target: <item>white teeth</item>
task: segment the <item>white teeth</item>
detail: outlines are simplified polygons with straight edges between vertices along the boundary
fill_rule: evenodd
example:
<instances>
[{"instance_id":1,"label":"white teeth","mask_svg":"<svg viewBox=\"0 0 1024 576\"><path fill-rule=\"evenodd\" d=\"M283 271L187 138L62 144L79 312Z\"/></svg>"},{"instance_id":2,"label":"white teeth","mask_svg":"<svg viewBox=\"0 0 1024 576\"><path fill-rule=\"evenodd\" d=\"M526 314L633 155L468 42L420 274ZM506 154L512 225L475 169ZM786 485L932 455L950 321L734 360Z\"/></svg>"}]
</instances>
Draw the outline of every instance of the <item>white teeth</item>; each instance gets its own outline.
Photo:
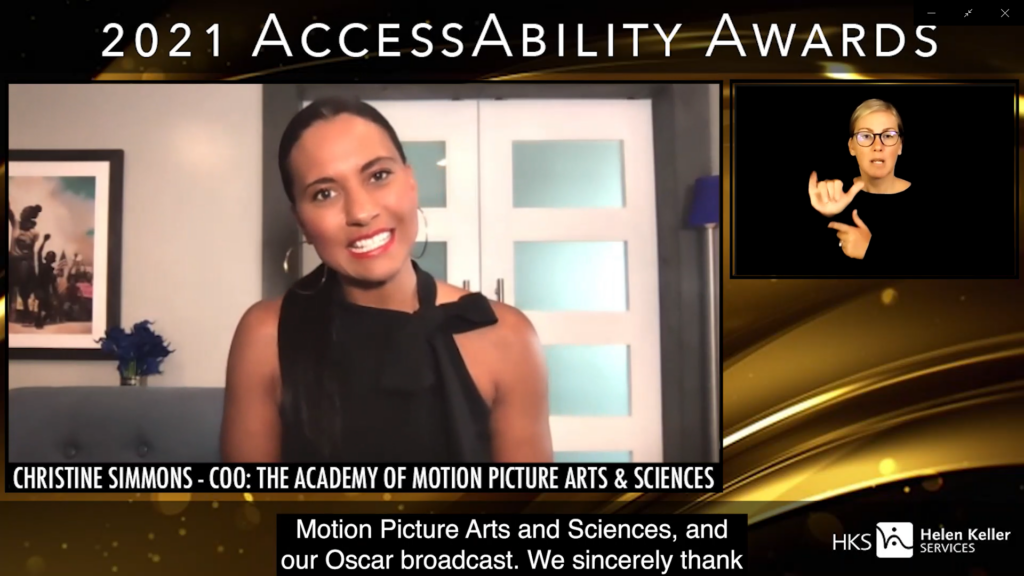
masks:
<instances>
[{"instance_id":1,"label":"white teeth","mask_svg":"<svg viewBox=\"0 0 1024 576\"><path fill-rule=\"evenodd\" d=\"M369 238L360 240L355 242L349 249L354 252L359 253L369 252L379 248L385 244L391 239L391 234L389 230Z\"/></svg>"}]
</instances>

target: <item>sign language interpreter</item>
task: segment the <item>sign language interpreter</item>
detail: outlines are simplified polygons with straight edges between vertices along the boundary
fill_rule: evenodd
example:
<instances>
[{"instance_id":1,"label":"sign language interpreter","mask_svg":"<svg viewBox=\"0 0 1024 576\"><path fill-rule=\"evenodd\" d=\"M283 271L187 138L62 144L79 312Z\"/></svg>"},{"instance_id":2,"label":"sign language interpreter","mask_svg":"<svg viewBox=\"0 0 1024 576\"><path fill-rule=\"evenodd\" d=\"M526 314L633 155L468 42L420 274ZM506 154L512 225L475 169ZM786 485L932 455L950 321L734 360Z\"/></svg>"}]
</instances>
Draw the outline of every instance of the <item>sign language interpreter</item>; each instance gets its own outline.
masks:
<instances>
[{"instance_id":1,"label":"sign language interpreter","mask_svg":"<svg viewBox=\"0 0 1024 576\"><path fill-rule=\"evenodd\" d=\"M819 180L816 172L811 173L808 185L811 206L819 213L829 219L828 228L835 230L839 246L845 256L853 260L872 261L871 269L876 273L893 273L908 260L919 232L917 222L921 220L922 200L908 192L911 183L895 176L895 165L903 150L903 124L893 104L874 99L865 101L855 111L850 120L850 134L847 145L850 156L856 159L860 174L846 190L841 180ZM860 214L865 214L875 228L874 233L865 223ZM859 273L869 270L858 266Z\"/></svg>"}]
</instances>

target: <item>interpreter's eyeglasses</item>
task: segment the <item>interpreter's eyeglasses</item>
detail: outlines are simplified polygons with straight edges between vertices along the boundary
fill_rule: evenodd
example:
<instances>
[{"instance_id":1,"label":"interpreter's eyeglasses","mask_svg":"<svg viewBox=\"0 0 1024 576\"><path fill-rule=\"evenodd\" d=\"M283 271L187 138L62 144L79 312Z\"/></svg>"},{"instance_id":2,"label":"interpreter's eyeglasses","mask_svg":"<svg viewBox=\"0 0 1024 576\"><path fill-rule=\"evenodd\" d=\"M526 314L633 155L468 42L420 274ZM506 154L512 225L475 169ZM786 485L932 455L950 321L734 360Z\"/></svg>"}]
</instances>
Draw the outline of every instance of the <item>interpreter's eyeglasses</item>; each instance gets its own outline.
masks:
<instances>
[{"instance_id":1,"label":"interpreter's eyeglasses","mask_svg":"<svg viewBox=\"0 0 1024 576\"><path fill-rule=\"evenodd\" d=\"M867 132L858 132L853 135L855 140L860 146L865 147L871 146L874 142L876 137L880 137L884 146L894 146L899 142L900 134L898 131L888 131L878 134Z\"/></svg>"}]
</instances>

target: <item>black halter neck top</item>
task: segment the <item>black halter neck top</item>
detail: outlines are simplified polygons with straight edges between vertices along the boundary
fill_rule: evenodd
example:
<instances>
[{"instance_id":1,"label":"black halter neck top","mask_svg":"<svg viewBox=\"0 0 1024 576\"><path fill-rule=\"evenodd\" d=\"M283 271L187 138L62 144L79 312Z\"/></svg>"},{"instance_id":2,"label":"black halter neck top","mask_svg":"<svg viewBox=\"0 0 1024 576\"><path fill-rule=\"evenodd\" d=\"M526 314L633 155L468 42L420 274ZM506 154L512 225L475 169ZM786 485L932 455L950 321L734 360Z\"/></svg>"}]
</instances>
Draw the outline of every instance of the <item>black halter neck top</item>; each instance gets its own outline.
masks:
<instances>
[{"instance_id":1,"label":"black halter neck top","mask_svg":"<svg viewBox=\"0 0 1024 576\"><path fill-rule=\"evenodd\" d=\"M322 265L300 281L284 296L280 315L278 340L282 390L280 412L282 429L281 456L284 463L486 463L491 461L490 412L468 371L453 336L498 323L489 301L479 293L469 294L455 302L436 305L436 280L414 263L419 304L417 311L412 313L355 305L344 298L337 276Z\"/></svg>"}]
</instances>

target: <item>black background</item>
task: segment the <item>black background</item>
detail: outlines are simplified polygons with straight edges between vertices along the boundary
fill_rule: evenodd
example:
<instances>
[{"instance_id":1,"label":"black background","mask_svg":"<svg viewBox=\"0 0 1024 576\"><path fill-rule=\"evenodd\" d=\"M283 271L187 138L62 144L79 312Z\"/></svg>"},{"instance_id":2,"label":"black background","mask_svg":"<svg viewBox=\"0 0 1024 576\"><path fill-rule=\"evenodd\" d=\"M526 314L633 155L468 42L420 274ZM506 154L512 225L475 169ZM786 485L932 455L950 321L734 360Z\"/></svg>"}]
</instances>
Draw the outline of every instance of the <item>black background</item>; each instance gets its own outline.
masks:
<instances>
[{"instance_id":1,"label":"black background","mask_svg":"<svg viewBox=\"0 0 1024 576\"><path fill-rule=\"evenodd\" d=\"M895 173L931 198L925 217L933 220L934 237L922 238L922 245L945 252L940 270L914 270L908 276L1015 277L1017 260L1016 215L1016 114L1009 103L1016 100L1016 87L1010 83L961 85L911 84L881 85L846 82L811 84L733 84L733 127L734 173L732 195L733 273L739 276L830 276L838 273L813 253L806 225L813 213L806 188L812 170L822 179L841 179L847 189L860 171L848 148L850 116L860 103L874 97L894 104L904 124L904 145Z\"/></svg>"}]
</instances>

